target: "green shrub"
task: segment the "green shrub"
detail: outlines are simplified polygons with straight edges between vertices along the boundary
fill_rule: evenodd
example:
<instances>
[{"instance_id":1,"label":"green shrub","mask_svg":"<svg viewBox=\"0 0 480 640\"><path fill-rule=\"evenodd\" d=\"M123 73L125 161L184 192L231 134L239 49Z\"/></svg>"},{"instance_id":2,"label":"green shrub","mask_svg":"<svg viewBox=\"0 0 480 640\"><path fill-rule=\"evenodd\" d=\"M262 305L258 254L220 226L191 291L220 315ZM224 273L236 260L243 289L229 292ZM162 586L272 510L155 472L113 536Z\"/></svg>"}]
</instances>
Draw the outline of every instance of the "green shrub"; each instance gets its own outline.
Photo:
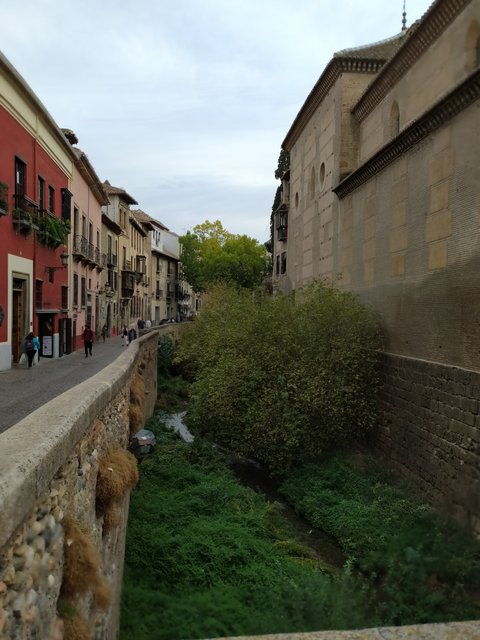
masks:
<instances>
[{"instance_id":1,"label":"green shrub","mask_svg":"<svg viewBox=\"0 0 480 640\"><path fill-rule=\"evenodd\" d=\"M314 459L333 443L365 433L375 422L377 415L377 398L380 381L379 366L380 331L377 316L357 301L354 296L318 281L303 289L294 300L292 295L270 297L220 286L209 293L201 315L183 335L179 347L178 361L194 370L196 378L192 388L192 414L201 432L228 446L240 454L254 456L276 470L283 470L296 462Z\"/></svg>"},{"instance_id":2,"label":"green shrub","mask_svg":"<svg viewBox=\"0 0 480 640\"><path fill-rule=\"evenodd\" d=\"M330 628L353 628L373 622L371 596L362 581L347 572L334 578L326 574L301 546L289 544L293 535L273 505L268 505L262 497L238 484L215 449L199 439L191 445L184 444L153 420L147 424L157 435L158 445L154 455L141 465L141 482L132 495L128 527L122 601L121 640L204 638L302 631Z\"/></svg>"},{"instance_id":3,"label":"green shrub","mask_svg":"<svg viewBox=\"0 0 480 640\"><path fill-rule=\"evenodd\" d=\"M291 503L314 525L335 537L347 554L356 570L377 589L378 612L383 624L405 624L470 619L480 617L480 545L464 533L450 521L443 520L427 506L408 497L407 493L395 484L390 484L384 474L371 469L363 473L354 470L345 462L337 458L318 466L308 465L294 471L283 484L281 490Z\"/></svg>"}]
</instances>

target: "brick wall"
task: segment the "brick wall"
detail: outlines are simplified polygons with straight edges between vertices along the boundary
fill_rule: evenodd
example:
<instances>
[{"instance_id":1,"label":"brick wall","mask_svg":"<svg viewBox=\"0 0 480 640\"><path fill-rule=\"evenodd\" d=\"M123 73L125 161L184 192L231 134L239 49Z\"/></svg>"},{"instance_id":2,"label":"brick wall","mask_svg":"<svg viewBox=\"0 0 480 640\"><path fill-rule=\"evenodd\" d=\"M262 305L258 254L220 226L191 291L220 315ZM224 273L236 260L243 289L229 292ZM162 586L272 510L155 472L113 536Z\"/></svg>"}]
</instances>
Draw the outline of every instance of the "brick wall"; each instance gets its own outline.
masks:
<instances>
[{"instance_id":1,"label":"brick wall","mask_svg":"<svg viewBox=\"0 0 480 640\"><path fill-rule=\"evenodd\" d=\"M371 439L372 446L388 459L394 470L413 481L424 497L434 504L445 507L450 513L467 523L475 532L480 533L480 419L479 410L480 388L480 372L396 355L385 355L385 370L382 423Z\"/></svg>"}]
</instances>

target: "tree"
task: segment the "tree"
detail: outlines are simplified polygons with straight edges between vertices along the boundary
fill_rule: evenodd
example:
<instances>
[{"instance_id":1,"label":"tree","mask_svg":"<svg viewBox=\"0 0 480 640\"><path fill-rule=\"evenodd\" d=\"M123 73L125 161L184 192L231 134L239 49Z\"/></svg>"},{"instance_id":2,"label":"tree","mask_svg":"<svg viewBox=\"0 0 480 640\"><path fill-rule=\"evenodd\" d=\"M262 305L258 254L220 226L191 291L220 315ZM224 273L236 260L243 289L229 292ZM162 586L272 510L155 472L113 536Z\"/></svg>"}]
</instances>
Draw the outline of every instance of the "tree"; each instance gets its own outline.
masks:
<instances>
[{"instance_id":1,"label":"tree","mask_svg":"<svg viewBox=\"0 0 480 640\"><path fill-rule=\"evenodd\" d=\"M193 232L189 231L179 239L182 246L182 264L186 279L195 291L204 291L210 288L214 283L223 282L247 288L253 288L261 284L267 268L267 258L265 248L258 241L245 235L234 235L227 231L219 220L213 222L207 221L195 226Z\"/></svg>"},{"instance_id":2,"label":"tree","mask_svg":"<svg viewBox=\"0 0 480 640\"><path fill-rule=\"evenodd\" d=\"M330 447L363 434L375 424L378 409L377 401L380 384L380 361L381 335L377 316L350 294L320 281L303 288L295 297L289 295L265 296L222 286L214 287L206 298L201 315L183 336L179 346L179 357L195 374L192 392L195 427L202 433L238 453L267 463L272 470L282 471L296 463L314 460Z\"/></svg>"}]
</instances>

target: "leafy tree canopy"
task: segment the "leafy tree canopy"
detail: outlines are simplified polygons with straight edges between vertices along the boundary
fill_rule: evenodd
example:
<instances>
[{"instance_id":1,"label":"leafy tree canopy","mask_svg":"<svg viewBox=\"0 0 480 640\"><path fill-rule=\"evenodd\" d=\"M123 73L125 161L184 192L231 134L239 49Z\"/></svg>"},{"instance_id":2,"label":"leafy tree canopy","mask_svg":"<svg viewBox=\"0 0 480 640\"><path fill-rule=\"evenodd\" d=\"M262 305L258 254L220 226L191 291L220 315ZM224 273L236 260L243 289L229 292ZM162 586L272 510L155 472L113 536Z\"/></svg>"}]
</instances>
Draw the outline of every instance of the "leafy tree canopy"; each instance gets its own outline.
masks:
<instances>
[{"instance_id":1,"label":"leafy tree canopy","mask_svg":"<svg viewBox=\"0 0 480 640\"><path fill-rule=\"evenodd\" d=\"M282 471L295 463L316 459L329 447L364 433L375 424L377 413L377 396L380 383L379 367L382 338L377 316L372 310L363 306L353 295L317 281L292 295L270 297L221 285L211 289L205 298L202 313L193 325L187 328L180 343L179 359L194 377L192 411L198 430L242 455L253 457L267 463L273 469Z\"/></svg>"},{"instance_id":2,"label":"leafy tree canopy","mask_svg":"<svg viewBox=\"0 0 480 640\"><path fill-rule=\"evenodd\" d=\"M246 288L253 288L261 284L267 268L267 258L265 248L256 240L245 235L235 235L227 231L219 220L212 222L207 220L203 223L198 225L179 239L182 246L182 261L185 277L195 291L204 291L210 288L215 283L223 282Z\"/></svg>"}]
</instances>

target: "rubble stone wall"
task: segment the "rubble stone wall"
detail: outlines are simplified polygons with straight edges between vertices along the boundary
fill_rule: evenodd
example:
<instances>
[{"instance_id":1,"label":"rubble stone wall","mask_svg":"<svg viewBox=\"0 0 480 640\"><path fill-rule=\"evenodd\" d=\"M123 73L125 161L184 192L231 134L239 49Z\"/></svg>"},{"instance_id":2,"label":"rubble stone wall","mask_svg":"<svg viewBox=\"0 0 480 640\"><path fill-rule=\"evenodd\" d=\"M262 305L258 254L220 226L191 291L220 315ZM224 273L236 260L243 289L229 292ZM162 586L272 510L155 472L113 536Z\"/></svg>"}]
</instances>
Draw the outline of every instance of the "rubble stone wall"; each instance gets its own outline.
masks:
<instances>
[{"instance_id":1,"label":"rubble stone wall","mask_svg":"<svg viewBox=\"0 0 480 640\"><path fill-rule=\"evenodd\" d=\"M384 367L383 419L372 440L373 446L389 460L395 470L413 481L422 493L431 503L442 506L452 515L466 522L474 532L480 533L480 372L428 361L390 354L385 356Z\"/></svg>"},{"instance_id":2,"label":"rubble stone wall","mask_svg":"<svg viewBox=\"0 0 480 640\"><path fill-rule=\"evenodd\" d=\"M88 380L54 399L0 435L0 639L5 640L59 640L76 632L73 637L88 637L105 640L118 638L120 596L129 496L128 491L117 501L116 521L107 528L96 502L96 487L99 462L106 453L117 447L126 449L130 433L130 385L134 378L146 391L142 409L146 418L152 414L156 396L157 347L158 333L152 332L138 339L112 364ZM77 544L81 556L82 548L78 540L67 539L65 531L67 521L75 522L100 557L100 566L92 567L87 564L79 577L77 594L64 596L65 545ZM94 587L100 580L105 588L100 594Z\"/></svg>"}]
</instances>

